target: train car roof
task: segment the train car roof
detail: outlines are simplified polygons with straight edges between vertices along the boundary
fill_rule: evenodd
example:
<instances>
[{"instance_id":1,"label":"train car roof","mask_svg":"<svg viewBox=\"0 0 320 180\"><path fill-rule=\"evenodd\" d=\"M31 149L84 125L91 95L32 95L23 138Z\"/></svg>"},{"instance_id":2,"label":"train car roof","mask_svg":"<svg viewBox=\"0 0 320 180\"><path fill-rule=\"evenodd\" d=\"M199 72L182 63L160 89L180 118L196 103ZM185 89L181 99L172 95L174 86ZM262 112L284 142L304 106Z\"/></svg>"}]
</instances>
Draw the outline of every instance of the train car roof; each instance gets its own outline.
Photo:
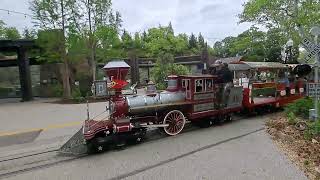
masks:
<instances>
[{"instance_id":1,"label":"train car roof","mask_svg":"<svg viewBox=\"0 0 320 180\"><path fill-rule=\"evenodd\" d=\"M237 70L235 71L243 70L260 69L285 69L289 67L285 64L274 62L252 62L240 61L242 62L232 63L228 65L228 66L230 70Z\"/></svg>"},{"instance_id":2,"label":"train car roof","mask_svg":"<svg viewBox=\"0 0 320 180\"><path fill-rule=\"evenodd\" d=\"M218 77L216 75L204 74L200 75L180 75L180 77L191 78L213 78Z\"/></svg>"}]
</instances>

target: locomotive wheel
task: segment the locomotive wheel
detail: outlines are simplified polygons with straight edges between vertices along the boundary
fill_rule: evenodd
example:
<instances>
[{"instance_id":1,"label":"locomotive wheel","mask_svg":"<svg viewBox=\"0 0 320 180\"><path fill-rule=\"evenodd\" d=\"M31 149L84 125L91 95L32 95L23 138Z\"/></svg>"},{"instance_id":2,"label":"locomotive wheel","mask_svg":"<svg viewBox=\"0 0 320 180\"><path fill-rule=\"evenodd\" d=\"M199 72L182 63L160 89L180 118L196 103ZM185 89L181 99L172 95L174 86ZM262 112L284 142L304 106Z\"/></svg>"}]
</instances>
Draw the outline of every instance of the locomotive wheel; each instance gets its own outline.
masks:
<instances>
[{"instance_id":1,"label":"locomotive wheel","mask_svg":"<svg viewBox=\"0 0 320 180\"><path fill-rule=\"evenodd\" d=\"M198 121L194 123L195 125L201 128L207 128L213 125L214 124L214 120L210 118L206 119L203 119Z\"/></svg>"},{"instance_id":2,"label":"locomotive wheel","mask_svg":"<svg viewBox=\"0 0 320 180\"><path fill-rule=\"evenodd\" d=\"M226 115L225 120L226 122L230 122L234 119L233 118L232 114L228 114L230 115Z\"/></svg>"},{"instance_id":3,"label":"locomotive wheel","mask_svg":"<svg viewBox=\"0 0 320 180\"><path fill-rule=\"evenodd\" d=\"M173 110L166 114L165 118L164 116L163 124L169 124L169 126L165 127L164 128L165 133L171 136L173 136L179 134L183 129L185 125L186 121L186 119L182 112L178 110Z\"/></svg>"},{"instance_id":4,"label":"locomotive wheel","mask_svg":"<svg viewBox=\"0 0 320 180\"><path fill-rule=\"evenodd\" d=\"M88 154L93 154L105 151L106 150L106 146L104 144L100 143L99 144L99 140L102 140L102 138L96 138L98 139L94 139L89 142L88 142L87 146L88 152Z\"/></svg>"}]
</instances>

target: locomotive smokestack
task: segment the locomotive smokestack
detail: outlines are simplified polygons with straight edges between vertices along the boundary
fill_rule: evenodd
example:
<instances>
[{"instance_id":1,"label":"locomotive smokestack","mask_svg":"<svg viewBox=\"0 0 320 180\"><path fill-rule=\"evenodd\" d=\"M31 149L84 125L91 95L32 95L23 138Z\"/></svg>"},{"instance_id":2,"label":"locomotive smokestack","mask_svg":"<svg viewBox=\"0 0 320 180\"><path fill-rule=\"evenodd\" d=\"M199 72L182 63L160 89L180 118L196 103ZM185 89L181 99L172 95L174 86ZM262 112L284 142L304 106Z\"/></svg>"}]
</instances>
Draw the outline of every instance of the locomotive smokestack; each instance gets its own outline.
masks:
<instances>
[{"instance_id":1,"label":"locomotive smokestack","mask_svg":"<svg viewBox=\"0 0 320 180\"><path fill-rule=\"evenodd\" d=\"M116 92L121 92L122 88L128 84L126 81L126 77L130 68L130 67L126 62L122 61L118 60L120 61L112 61L106 64L103 68L105 72L105 73L109 78L111 82L111 88L116 90Z\"/></svg>"}]
</instances>

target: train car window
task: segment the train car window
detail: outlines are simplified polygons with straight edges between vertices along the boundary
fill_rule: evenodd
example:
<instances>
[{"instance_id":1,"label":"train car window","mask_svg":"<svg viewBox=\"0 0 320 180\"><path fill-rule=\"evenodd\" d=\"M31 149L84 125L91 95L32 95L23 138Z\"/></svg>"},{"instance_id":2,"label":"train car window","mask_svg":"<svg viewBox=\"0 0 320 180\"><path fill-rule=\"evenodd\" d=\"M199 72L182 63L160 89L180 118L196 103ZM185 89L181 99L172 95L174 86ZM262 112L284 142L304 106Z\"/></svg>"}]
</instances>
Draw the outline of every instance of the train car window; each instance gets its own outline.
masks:
<instances>
[{"instance_id":1,"label":"train car window","mask_svg":"<svg viewBox=\"0 0 320 180\"><path fill-rule=\"evenodd\" d=\"M196 86L195 91L196 92L203 92L204 90L203 80L201 79L197 80L195 80L195 88Z\"/></svg>"},{"instance_id":2,"label":"train car window","mask_svg":"<svg viewBox=\"0 0 320 180\"><path fill-rule=\"evenodd\" d=\"M185 88L186 86L186 80L183 79L182 82L182 88Z\"/></svg>"},{"instance_id":3,"label":"train car window","mask_svg":"<svg viewBox=\"0 0 320 180\"><path fill-rule=\"evenodd\" d=\"M177 80L173 79L169 80L168 81L168 88L173 88L177 87Z\"/></svg>"},{"instance_id":4,"label":"train car window","mask_svg":"<svg viewBox=\"0 0 320 180\"><path fill-rule=\"evenodd\" d=\"M213 90L213 80L211 79L206 79L206 86L205 87L207 92L209 92Z\"/></svg>"}]
</instances>

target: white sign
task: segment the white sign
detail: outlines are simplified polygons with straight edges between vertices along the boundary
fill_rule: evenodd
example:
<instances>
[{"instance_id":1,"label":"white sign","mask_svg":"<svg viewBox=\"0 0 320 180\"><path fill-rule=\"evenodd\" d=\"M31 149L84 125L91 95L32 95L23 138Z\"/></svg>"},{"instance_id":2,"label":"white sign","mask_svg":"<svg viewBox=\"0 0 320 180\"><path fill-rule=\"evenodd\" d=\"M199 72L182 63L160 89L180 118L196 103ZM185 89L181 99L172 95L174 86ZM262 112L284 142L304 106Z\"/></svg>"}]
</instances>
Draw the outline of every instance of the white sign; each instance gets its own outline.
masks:
<instances>
[{"instance_id":1,"label":"white sign","mask_svg":"<svg viewBox=\"0 0 320 180\"><path fill-rule=\"evenodd\" d=\"M312 64L315 63L313 57L316 56L310 53L308 53L304 58L303 64L304 63L308 64Z\"/></svg>"},{"instance_id":2,"label":"white sign","mask_svg":"<svg viewBox=\"0 0 320 180\"><path fill-rule=\"evenodd\" d=\"M307 50L312 51L312 50L315 45L315 44L308 39L309 38L305 38L302 40L302 44Z\"/></svg>"},{"instance_id":3,"label":"white sign","mask_svg":"<svg viewBox=\"0 0 320 180\"><path fill-rule=\"evenodd\" d=\"M315 97L317 93L318 98L319 96L320 98L320 83L308 83L307 92L308 96Z\"/></svg>"},{"instance_id":4,"label":"white sign","mask_svg":"<svg viewBox=\"0 0 320 180\"><path fill-rule=\"evenodd\" d=\"M307 49L309 53L306 55L305 59L305 63L310 64L312 60L312 58L316 56L316 55L320 53L320 45L316 45L308 39L306 38L304 38L302 42L303 46Z\"/></svg>"}]
</instances>

